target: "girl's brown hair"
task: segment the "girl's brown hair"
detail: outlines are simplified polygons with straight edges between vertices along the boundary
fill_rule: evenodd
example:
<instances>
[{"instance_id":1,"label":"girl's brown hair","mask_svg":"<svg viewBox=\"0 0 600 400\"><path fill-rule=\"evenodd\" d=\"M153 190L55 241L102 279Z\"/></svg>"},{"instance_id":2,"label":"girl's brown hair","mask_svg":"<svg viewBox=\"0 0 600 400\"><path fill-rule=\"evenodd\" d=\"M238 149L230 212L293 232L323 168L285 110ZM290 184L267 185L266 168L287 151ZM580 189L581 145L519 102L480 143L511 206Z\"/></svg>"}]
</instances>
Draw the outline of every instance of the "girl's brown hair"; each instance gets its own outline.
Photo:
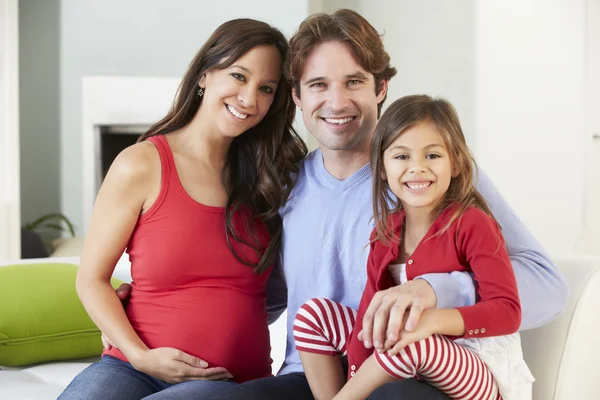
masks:
<instances>
[{"instance_id":1,"label":"girl's brown hair","mask_svg":"<svg viewBox=\"0 0 600 400\"><path fill-rule=\"evenodd\" d=\"M445 232L455 220L461 216L468 207L475 206L493 217L491 212L483 197L473 186L474 172L478 168L467 145L456 111L450 103L443 99L435 99L426 95L412 95L398 99L389 106L379 121L375 131L371 146L370 156L373 182L373 209L377 235L377 239L387 244L391 239L397 239L391 231L388 221L390 213L398 212L401 208L401 203L393 194L387 182L380 176L383 169L383 153L403 132L421 123L430 122L434 124L438 130L448 151L453 171L457 171L458 175L452 178L448 189L443 199L434 210L432 219L436 218L452 204L460 205L446 225L439 233Z\"/></svg>"},{"instance_id":2,"label":"girl's brown hair","mask_svg":"<svg viewBox=\"0 0 600 400\"><path fill-rule=\"evenodd\" d=\"M272 105L264 118L258 124L234 139L230 146L222 178L228 189L229 198L226 208L226 229L229 248L240 262L253 267L258 274L276 262L281 244L282 222L277 211L285 202L294 184L299 162L307 153L306 145L292 127L296 108L290 96L290 87L283 72ZM280 31L263 22L250 19L235 19L227 22L218 27L194 57L180 85L172 107L165 117L153 125L138 141L142 141L152 136L166 134L182 128L189 124L196 114L202 102L202 97L197 96L198 82L207 71L225 69L256 46L273 46L279 50L284 66L289 49L287 41ZM245 230L254 233L250 239L243 239L234 225L233 218L237 213L246 227L255 226L255 216L263 221L269 229L271 239L266 249L262 249L255 229ZM240 256L236 250L233 241L247 245L259 256L260 260L256 265Z\"/></svg>"}]
</instances>

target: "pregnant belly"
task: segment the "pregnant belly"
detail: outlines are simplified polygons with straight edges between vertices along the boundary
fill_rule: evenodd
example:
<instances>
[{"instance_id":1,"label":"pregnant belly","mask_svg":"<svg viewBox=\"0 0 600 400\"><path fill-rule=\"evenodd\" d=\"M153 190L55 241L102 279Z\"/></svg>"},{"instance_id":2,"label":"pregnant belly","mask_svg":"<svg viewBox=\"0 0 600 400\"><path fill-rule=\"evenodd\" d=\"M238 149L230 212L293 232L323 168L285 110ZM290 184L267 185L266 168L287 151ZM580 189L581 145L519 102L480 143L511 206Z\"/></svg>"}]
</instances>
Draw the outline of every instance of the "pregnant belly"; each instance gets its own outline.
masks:
<instances>
[{"instance_id":1,"label":"pregnant belly","mask_svg":"<svg viewBox=\"0 0 600 400\"><path fill-rule=\"evenodd\" d=\"M236 291L220 288L194 288L166 294L144 293L133 293L126 311L132 325L142 340L149 348L166 347L176 348L207 361L210 367L219 366L225 367L239 382L271 375L270 343L264 297L245 294Z\"/></svg>"}]
</instances>

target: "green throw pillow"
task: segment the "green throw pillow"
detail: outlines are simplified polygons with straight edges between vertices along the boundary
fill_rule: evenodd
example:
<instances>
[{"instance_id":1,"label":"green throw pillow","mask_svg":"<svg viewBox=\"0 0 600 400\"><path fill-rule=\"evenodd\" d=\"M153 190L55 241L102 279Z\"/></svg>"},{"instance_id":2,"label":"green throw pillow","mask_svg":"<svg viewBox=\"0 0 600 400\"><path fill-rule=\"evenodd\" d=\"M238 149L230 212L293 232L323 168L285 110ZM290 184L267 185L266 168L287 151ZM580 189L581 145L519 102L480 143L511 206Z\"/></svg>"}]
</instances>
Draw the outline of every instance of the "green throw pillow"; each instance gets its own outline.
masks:
<instances>
[{"instance_id":1,"label":"green throw pillow","mask_svg":"<svg viewBox=\"0 0 600 400\"><path fill-rule=\"evenodd\" d=\"M99 330L88 316L76 293L75 284L77 265L62 263L47 263L43 264L24 264L0 267L0 365L9 366L19 366L42 362L89 357L101 354L102 346ZM122 282L114 278L110 282L116 289Z\"/></svg>"}]
</instances>

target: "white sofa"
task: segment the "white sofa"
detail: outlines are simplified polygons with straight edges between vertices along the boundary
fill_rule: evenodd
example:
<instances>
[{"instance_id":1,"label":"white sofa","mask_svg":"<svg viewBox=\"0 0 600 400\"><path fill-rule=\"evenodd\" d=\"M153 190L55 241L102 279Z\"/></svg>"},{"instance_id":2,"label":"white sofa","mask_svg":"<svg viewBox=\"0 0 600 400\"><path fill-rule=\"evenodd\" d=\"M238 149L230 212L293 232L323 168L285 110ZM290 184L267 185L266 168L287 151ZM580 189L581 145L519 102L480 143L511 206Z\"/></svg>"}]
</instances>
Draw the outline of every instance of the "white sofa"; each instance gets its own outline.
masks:
<instances>
[{"instance_id":1,"label":"white sofa","mask_svg":"<svg viewBox=\"0 0 600 400\"><path fill-rule=\"evenodd\" d=\"M597 385L600 380L600 370L597 366L600 355L600 342L598 338L600 323L598 312L600 308L600 257L575 256L556 258L557 264L568 280L570 287L570 297L564 314L553 322L543 327L523 332L522 341L526 360L536 379L534 386L534 400L591 400L600 399L600 392Z\"/></svg>"},{"instance_id":2,"label":"white sofa","mask_svg":"<svg viewBox=\"0 0 600 400\"><path fill-rule=\"evenodd\" d=\"M67 361L42 364L23 368L9 368L0 366L0 400L55 400L76 375L91 363L100 358L91 358L91 359ZM274 370L279 369L283 362L285 353L286 331L285 321L286 317L285 312L275 323L270 326L273 366ZM0 267L17 264L25 264L41 262L64 262L78 265L80 257L53 257L53 258L12 261L0 260ZM125 254L118 262L113 275L123 281L131 283L130 264Z\"/></svg>"},{"instance_id":3,"label":"white sofa","mask_svg":"<svg viewBox=\"0 0 600 400\"><path fill-rule=\"evenodd\" d=\"M590 400L600 398L596 388L596 379L600 380L600 373L595 365L600 358L600 341L596 340L598 324L596 318L596 311L600 309L600 258L569 257L557 259L557 264L569 281L571 289L571 296L565 313L554 322L541 328L524 332L522 336L526 359L537 381L534 385L534 400ZM0 399L38 400L55 399L76 374L95 360L77 360L79 361L50 363L19 369L7 369L0 367ZM285 314L271 328L274 368L278 368L283 361L285 341ZM115 276L125 281L130 281L129 265L126 259L122 258L115 271ZM56 259L77 264L78 258ZM13 263L0 261L0 266Z\"/></svg>"}]
</instances>

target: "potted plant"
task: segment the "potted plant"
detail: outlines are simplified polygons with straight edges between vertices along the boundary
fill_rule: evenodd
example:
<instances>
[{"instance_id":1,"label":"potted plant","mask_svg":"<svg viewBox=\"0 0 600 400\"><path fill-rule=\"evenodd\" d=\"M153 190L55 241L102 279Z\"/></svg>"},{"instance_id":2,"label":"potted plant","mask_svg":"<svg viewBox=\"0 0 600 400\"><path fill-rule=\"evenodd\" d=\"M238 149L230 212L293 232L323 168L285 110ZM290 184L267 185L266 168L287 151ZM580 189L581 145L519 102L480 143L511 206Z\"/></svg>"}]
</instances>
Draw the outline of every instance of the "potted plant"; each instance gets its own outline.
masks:
<instances>
[{"instance_id":1,"label":"potted plant","mask_svg":"<svg viewBox=\"0 0 600 400\"><path fill-rule=\"evenodd\" d=\"M32 222L26 224L22 227L21 238L21 258L37 258L48 257L52 249L52 241L65 232L69 233L71 237L75 237L75 232L74 227L70 220L62 213L51 213L42 216Z\"/></svg>"}]
</instances>

